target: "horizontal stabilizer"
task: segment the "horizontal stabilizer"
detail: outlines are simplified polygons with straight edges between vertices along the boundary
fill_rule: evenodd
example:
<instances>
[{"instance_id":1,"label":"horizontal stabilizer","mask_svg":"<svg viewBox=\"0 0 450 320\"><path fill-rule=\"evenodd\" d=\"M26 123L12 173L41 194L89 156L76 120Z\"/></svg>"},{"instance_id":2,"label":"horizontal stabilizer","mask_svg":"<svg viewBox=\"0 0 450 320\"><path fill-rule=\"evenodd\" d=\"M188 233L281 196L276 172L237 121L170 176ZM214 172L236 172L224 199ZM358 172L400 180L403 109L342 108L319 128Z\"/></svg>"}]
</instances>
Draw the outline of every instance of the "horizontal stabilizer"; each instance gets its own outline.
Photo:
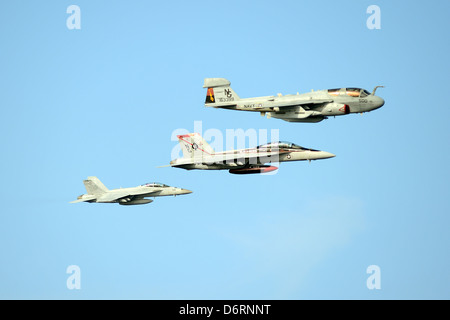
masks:
<instances>
[{"instance_id":1,"label":"horizontal stabilizer","mask_svg":"<svg viewBox=\"0 0 450 320\"><path fill-rule=\"evenodd\" d=\"M236 109L237 105L235 102L231 102L233 103L222 103L218 106L214 105L215 104L210 105L206 105L206 106L210 107L209 106L217 108L220 108L218 107L225 109Z\"/></svg>"},{"instance_id":2,"label":"horizontal stabilizer","mask_svg":"<svg viewBox=\"0 0 450 320\"><path fill-rule=\"evenodd\" d=\"M94 195L83 195L79 197L80 198L74 201L69 202L71 203L75 203L91 201L96 199L97 197Z\"/></svg>"}]
</instances>

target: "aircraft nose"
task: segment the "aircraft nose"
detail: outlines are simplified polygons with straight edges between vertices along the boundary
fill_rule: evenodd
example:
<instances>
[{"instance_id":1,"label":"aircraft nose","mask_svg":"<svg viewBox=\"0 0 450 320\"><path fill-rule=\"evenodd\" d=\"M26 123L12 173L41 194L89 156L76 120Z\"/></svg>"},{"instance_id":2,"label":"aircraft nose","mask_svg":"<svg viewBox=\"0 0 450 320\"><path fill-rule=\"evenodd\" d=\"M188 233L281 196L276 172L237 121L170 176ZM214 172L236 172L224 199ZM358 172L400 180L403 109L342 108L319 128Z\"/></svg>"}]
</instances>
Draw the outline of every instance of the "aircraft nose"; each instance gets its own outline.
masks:
<instances>
[{"instance_id":1,"label":"aircraft nose","mask_svg":"<svg viewBox=\"0 0 450 320\"><path fill-rule=\"evenodd\" d=\"M329 152L324 151L320 151L315 155L317 158L318 159L326 159L335 157L336 155Z\"/></svg>"},{"instance_id":2,"label":"aircraft nose","mask_svg":"<svg viewBox=\"0 0 450 320\"><path fill-rule=\"evenodd\" d=\"M336 156L335 154L328 152L321 152L323 153L322 157L324 158L322 159L332 158Z\"/></svg>"},{"instance_id":3,"label":"aircraft nose","mask_svg":"<svg viewBox=\"0 0 450 320\"><path fill-rule=\"evenodd\" d=\"M377 109L383 106L385 103L384 99L380 97L376 97L375 109Z\"/></svg>"},{"instance_id":4,"label":"aircraft nose","mask_svg":"<svg viewBox=\"0 0 450 320\"><path fill-rule=\"evenodd\" d=\"M192 193L192 191L187 189L180 189L179 192L179 194L188 194Z\"/></svg>"}]
</instances>

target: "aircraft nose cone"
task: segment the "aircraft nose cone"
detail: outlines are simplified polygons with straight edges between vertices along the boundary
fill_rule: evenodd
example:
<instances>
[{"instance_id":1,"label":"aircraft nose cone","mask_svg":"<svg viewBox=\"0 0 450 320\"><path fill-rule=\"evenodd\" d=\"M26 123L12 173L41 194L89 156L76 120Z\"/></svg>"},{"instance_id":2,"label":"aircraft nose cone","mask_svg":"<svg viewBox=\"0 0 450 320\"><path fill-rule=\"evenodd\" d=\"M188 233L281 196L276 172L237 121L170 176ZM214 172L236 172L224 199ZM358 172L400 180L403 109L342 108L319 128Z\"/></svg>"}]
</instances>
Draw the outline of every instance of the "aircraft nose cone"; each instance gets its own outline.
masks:
<instances>
[{"instance_id":1,"label":"aircraft nose cone","mask_svg":"<svg viewBox=\"0 0 450 320\"><path fill-rule=\"evenodd\" d=\"M326 159L335 157L336 155L329 152L322 151L321 158L322 159Z\"/></svg>"},{"instance_id":2,"label":"aircraft nose cone","mask_svg":"<svg viewBox=\"0 0 450 320\"><path fill-rule=\"evenodd\" d=\"M180 192L180 194L188 194L192 193L192 191L187 189L181 189Z\"/></svg>"},{"instance_id":3,"label":"aircraft nose cone","mask_svg":"<svg viewBox=\"0 0 450 320\"><path fill-rule=\"evenodd\" d=\"M319 152L315 152L314 157L316 159L326 159L335 157L336 155L329 152L323 151L317 151Z\"/></svg>"},{"instance_id":4,"label":"aircraft nose cone","mask_svg":"<svg viewBox=\"0 0 450 320\"><path fill-rule=\"evenodd\" d=\"M384 99L380 97L376 97L377 99L375 100L374 109L377 109L383 106L385 103Z\"/></svg>"}]
</instances>

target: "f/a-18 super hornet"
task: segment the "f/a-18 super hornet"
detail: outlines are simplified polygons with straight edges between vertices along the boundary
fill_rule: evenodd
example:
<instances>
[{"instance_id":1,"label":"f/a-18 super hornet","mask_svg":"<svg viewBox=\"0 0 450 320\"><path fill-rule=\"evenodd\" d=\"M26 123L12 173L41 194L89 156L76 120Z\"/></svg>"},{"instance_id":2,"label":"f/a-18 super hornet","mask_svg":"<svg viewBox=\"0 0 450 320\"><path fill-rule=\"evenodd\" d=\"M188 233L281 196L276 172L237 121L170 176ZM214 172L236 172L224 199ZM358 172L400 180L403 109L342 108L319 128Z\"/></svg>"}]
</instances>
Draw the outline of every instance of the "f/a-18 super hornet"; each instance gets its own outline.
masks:
<instances>
[{"instance_id":1,"label":"f/a-18 super hornet","mask_svg":"<svg viewBox=\"0 0 450 320\"><path fill-rule=\"evenodd\" d=\"M380 97L375 95L376 89L383 86L376 86L372 92L359 88L343 88L313 91L307 93L297 94L258 97L241 99L233 90L230 86L230 81L223 78L205 78L203 87L207 89L205 106L225 109L247 111L260 112L263 117L281 119L290 122L319 122L331 116L338 116L353 113L360 113L369 112L379 108L385 104L384 100Z\"/></svg>"},{"instance_id":2,"label":"f/a-18 super hornet","mask_svg":"<svg viewBox=\"0 0 450 320\"><path fill-rule=\"evenodd\" d=\"M266 173L279 169L277 167L265 164L268 163L275 163L291 161L312 160L325 159L335 157L332 153L302 147L293 143L287 142L273 142L253 148L227 151L223 152L215 152L209 144L196 132L177 136L183 152L183 158L179 158L171 161L169 166L190 170L194 169L209 170L228 170L233 174L243 174Z\"/></svg>"},{"instance_id":3,"label":"f/a-18 super hornet","mask_svg":"<svg viewBox=\"0 0 450 320\"><path fill-rule=\"evenodd\" d=\"M173 196L192 193L192 191L185 189L174 187L159 183L147 183L140 186L128 188L124 188L109 190L96 176L92 176L83 181L88 194L80 195L77 200L70 202L71 203L85 202L94 203L118 203L121 205L135 205L146 204L154 201L150 199L146 199L146 197Z\"/></svg>"}]
</instances>

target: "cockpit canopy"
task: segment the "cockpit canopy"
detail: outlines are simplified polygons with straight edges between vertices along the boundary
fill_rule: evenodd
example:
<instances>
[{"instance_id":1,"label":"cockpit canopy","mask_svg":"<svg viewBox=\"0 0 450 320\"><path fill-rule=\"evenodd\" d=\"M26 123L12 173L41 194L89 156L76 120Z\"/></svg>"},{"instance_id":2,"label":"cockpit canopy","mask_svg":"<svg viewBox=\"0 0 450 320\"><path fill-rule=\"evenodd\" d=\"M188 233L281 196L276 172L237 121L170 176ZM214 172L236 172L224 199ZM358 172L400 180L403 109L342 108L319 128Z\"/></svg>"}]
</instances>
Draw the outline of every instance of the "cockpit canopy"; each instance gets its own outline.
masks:
<instances>
[{"instance_id":1,"label":"cockpit canopy","mask_svg":"<svg viewBox=\"0 0 450 320\"><path fill-rule=\"evenodd\" d=\"M160 183L154 182L152 183L147 183L140 186L147 187L158 187L160 188L169 187L168 185Z\"/></svg>"},{"instance_id":2,"label":"cockpit canopy","mask_svg":"<svg viewBox=\"0 0 450 320\"><path fill-rule=\"evenodd\" d=\"M256 148L261 149L269 149L273 148L284 149L288 149L307 150L313 150L311 149L305 148L290 142L283 141L280 141L276 142L272 142L267 144L261 145Z\"/></svg>"},{"instance_id":3,"label":"cockpit canopy","mask_svg":"<svg viewBox=\"0 0 450 320\"><path fill-rule=\"evenodd\" d=\"M358 88L338 88L336 89L330 89L328 90L328 94L333 95L331 96L345 95L353 97L365 97L371 94L370 92L364 89Z\"/></svg>"}]
</instances>

